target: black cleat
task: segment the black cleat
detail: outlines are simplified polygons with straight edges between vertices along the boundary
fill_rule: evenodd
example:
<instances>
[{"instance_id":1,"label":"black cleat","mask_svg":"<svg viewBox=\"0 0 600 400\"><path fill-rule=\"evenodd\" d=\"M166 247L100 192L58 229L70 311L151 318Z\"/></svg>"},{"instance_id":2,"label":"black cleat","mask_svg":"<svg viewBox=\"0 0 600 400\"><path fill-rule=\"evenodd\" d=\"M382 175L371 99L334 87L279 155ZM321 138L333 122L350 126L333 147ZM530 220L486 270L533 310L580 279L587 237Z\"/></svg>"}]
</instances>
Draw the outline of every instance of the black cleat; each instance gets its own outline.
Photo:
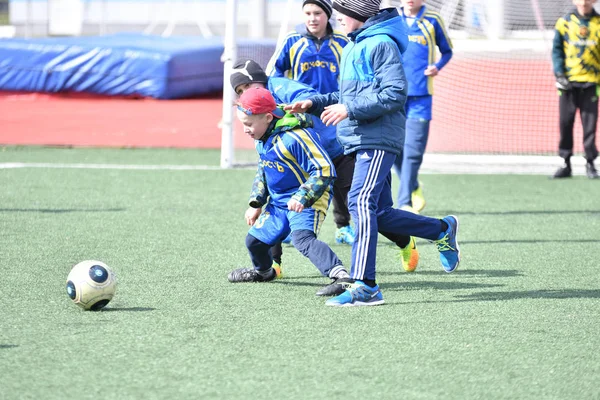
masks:
<instances>
[{"instance_id":1,"label":"black cleat","mask_svg":"<svg viewBox=\"0 0 600 400\"><path fill-rule=\"evenodd\" d=\"M557 170L553 176L553 179L569 178L572 177L572 170L570 165L565 164Z\"/></svg>"},{"instance_id":2,"label":"black cleat","mask_svg":"<svg viewBox=\"0 0 600 400\"><path fill-rule=\"evenodd\" d=\"M339 278L335 279L332 279L332 282L326 286L325 286L316 292L316 296L336 296L341 294L345 291L347 286L355 282L354 280L349 278Z\"/></svg>"},{"instance_id":3,"label":"black cleat","mask_svg":"<svg viewBox=\"0 0 600 400\"><path fill-rule=\"evenodd\" d=\"M240 268L234 270L230 272L228 276L228 280L233 283L246 282L266 282L274 280L278 276L275 270L271 268L269 276L265 277L261 276L257 271L252 268Z\"/></svg>"},{"instance_id":4,"label":"black cleat","mask_svg":"<svg viewBox=\"0 0 600 400\"><path fill-rule=\"evenodd\" d=\"M600 178L596 169L593 163L592 162L588 162L586 165L586 174L589 179L596 179Z\"/></svg>"}]
</instances>

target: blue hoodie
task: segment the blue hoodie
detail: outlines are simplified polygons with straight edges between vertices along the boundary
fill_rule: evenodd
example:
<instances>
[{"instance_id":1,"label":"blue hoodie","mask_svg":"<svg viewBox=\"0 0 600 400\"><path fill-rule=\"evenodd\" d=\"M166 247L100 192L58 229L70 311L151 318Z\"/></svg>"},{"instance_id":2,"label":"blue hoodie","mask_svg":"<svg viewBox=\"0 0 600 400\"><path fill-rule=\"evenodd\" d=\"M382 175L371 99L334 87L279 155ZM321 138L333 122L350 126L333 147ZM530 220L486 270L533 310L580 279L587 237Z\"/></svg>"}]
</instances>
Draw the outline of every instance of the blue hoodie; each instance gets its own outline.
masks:
<instances>
[{"instance_id":1,"label":"blue hoodie","mask_svg":"<svg viewBox=\"0 0 600 400\"><path fill-rule=\"evenodd\" d=\"M395 7L381 11L366 21L363 27L349 34L351 42L344 48L340 70L340 91L312 97L313 106L310 110L311 114L320 115L325 106L338 103L344 104L348 111L348 117L337 125L338 140L344 148L344 153L349 154L362 149L379 149L401 155L404 143L406 114L404 108L407 95L407 82L402 63L402 54L406 49L408 41L404 25Z\"/></svg>"},{"instance_id":2,"label":"blue hoodie","mask_svg":"<svg viewBox=\"0 0 600 400\"><path fill-rule=\"evenodd\" d=\"M268 79L267 88L272 94L277 104L290 104L299 101L308 99L315 95L319 95L315 89L300 82L280 77L272 77ZM336 130L334 126L327 126L317 117L313 117L314 129L318 134L322 144L331 159L335 159L344 153L343 149L337 139L336 134Z\"/></svg>"}]
</instances>

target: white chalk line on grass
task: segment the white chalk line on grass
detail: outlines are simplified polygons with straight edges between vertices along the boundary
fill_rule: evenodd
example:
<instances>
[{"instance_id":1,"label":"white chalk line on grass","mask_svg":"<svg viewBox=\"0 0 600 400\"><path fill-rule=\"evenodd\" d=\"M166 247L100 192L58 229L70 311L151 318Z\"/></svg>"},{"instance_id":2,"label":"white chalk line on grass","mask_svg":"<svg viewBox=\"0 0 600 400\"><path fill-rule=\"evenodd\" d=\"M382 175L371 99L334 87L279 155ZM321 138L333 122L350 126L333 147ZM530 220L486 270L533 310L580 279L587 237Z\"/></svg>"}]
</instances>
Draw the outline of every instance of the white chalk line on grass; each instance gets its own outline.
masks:
<instances>
[{"instance_id":1,"label":"white chalk line on grass","mask_svg":"<svg viewBox=\"0 0 600 400\"><path fill-rule=\"evenodd\" d=\"M419 173L430 174L508 174L531 175L552 175L561 164L562 160L556 156L477 155L426 154ZM61 169L139 170L200 171L222 170L219 166L203 165L155 165L80 163L41 163L19 162L0 163L0 169L34 168ZM585 160L581 157L572 157L573 175L585 175ZM252 164L244 166L245 169L256 169Z\"/></svg>"},{"instance_id":2,"label":"white chalk line on grass","mask_svg":"<svg viewBox=\"0 0 600 400\"><path fill-rule=\"evenodd\" d=\"M221 168L217 166L201 165L147 165L125 164L98 164L76 163L71 164L63 163L39 163L17 162L10 163L0 163L0 169L36 168L57 169L102 169L125 170L171 170L175 171L196 170L220 170Z\"/></svg>"}]
</instances>

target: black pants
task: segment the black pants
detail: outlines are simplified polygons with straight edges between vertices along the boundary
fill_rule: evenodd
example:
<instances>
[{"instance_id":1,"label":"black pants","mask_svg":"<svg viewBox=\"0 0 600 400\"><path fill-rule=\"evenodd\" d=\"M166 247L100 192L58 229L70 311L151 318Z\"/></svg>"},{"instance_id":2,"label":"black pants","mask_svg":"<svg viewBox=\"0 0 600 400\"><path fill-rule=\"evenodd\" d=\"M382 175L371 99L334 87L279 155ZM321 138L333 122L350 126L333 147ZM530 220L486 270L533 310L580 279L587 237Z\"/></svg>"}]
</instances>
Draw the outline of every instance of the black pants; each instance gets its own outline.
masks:
<instances>
[{"instance_id":1,"label":"black pants","mask_svg":"<svg viewBox=\"0 0 600 400\"><path fill-rule=\"evenodd\" d=\"M588 162L593 162L598 155L598 151L595 142L598 117L598 98L596 85L593 86L560 91L559 104L560 128L559 156L565 160L570 158L573 154L574 141L573 138L573 129L577 110L579 110L583 129L583 142L585 157Z\"/></svg>"},{"instance_id":2,"label":"black pants","mask_svg":"<svg viewBox=\"0 0 600 400\"><path fill-rule=\"evenodd\" d=\"M337 228L341 228L350 224L350 214L348 208L348 195L352 182L354 171L355 159L350 156L342 155L332 160L336 171L337 177L334 182L333 189L333 197L332 201L333 207L333 217Z\"/></svg>"}]
</instances>

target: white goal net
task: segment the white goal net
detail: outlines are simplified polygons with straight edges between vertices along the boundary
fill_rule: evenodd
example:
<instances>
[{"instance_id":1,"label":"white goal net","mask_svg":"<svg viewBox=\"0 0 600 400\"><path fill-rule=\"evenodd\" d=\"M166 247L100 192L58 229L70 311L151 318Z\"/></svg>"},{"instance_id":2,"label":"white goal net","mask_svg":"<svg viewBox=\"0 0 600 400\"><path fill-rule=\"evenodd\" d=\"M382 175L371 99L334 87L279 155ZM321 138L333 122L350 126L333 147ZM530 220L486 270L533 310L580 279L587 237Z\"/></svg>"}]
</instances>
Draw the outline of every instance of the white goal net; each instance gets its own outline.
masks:
<instances>
[{"instance_id":1,"label":"white goal net","mask_svg":"<svg viewBox=\"0 0 600 400\"><path fill-rule=\"evenodd\" d=\"M555 21L573 7L571 0L426 0L425 5L441 14L453 43L453 58L434 80L434 106L427 153L474 155L556 155L558 143L558 96L555 87L550 54ZM271 24L267 30L273 40L280 32L286 32L302 21L301 1L277 1L278 18L268 18ZM234 123L231 130L223 133L232 146L223 149L224 159L231 165L248 161L252 144L237 131ZM575 129L576 154L582 152L582 127L577 121ZM245 48L245 56L252 57L259 46ZM259 62L265 68L269 58L261 53ZM400 6L400 1L395 0L382 6ZM226 75L227 91L229 79Z\"/></svg>"}]
</instances>

